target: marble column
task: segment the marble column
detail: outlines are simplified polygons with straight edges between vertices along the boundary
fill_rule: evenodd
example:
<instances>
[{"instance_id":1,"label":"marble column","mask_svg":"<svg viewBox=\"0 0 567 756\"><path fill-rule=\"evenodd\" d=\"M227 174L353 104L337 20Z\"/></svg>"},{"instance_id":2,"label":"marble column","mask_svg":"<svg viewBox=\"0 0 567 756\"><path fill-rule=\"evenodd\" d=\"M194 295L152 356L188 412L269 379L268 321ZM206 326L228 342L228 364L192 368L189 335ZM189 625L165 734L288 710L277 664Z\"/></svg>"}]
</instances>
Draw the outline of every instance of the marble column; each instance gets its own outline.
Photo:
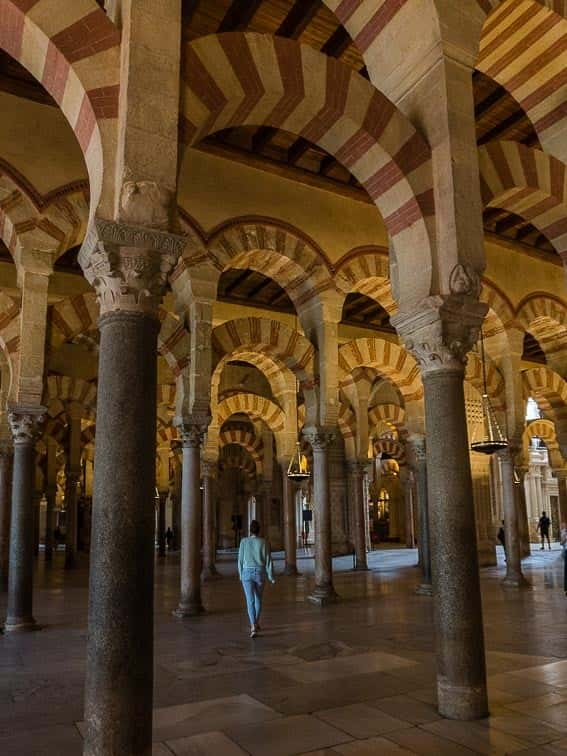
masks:
<instances>
[{"instance_id":1,"label":"marble column","mask_svg":"<svg viewBox=\"0 0 567 756\"><path fill-rule=\"evenodd\" d=\"M181 547L181 506L182 474L182 463L180 459L182 456L178 446L174 454L174 477L172 511L173 535L173 551L179 551Z\"/></svg>"},{"instance_id":2,"label":"marble column","mask_svg":"<svg viewBox=\"0 0 567 756\"><path fill-rule=\"evenodd\" d=\"M408 442L410 461L415 477L418 511L418 526L419 530L418 541L422 574L421 582L416 591L418 594L431 596L433 592L431 564L431 557L429 519L427 466L426 442L425 437L420 435L411 435Z\"/></svg>"},{"instance_id":3,"label":"marble column","mask_svg":"<svg viewBox=\"0 0 567 756\"><path fill-rule=\"evenodd\" d=\"M464 395L464 361L445 354L441 359L431 360L427 369L422 370L425 398L428 494L432 571L436 621L438 674L437 682L439 712L448 719L470 720L485 717L488 713L484 642L475 517Z\"/></svg>"},{"instance_id":4,"label":"marble column","mask_svg":"<svg viewBox=\"0 0 567 756\"><path fill-rule=\"evenodd\" d=\"M320 606L326 605L339 599L333 585L332 552L332 517L330 495L328 450L334 439L334 431L321 428L309 428L304 430L304 435L311 445L313 452L313 494L315 549L315 584L313 592L307 597L309 601Z\"/></svg>"},{"instance_id":5,"label":"marble column","mask_svg":"<svg viewBox=\"0 0 567 756\"><path fill-rule=\"evenodd\" d=\"M516 496L515 495L513 450L509 447L498 454L500 464L502 483L502 493L504 517L505 546L506 558L506 575L503 581L504 585L517 588L525 587L529 585L522 572L521 559L520 527Z\"/></svg>"},{"instance_id":6,"label":"marble column","mask_svg":"<svg viewBox=\"0 0 567 756\"><path fill-rule=\"evenodd\" d=\"M157 531L158 553L158 557L163 558L166 556L166 539L165 535L166 531L166 506L167 492L160 491L157 503L158 512L157 513Z\"/></svg>"},{"instance_id":7,"label":"marble column","mask_svg":"<svg viewBox=\"0 0 567 756\"><path fill-rule=\"evenodd\" d=\"M262 486L262 494L261 498L262 502L262 506L261 513L256 513L261 518L260 522L264 537L269 540L270 538L271 513L272 507L273 483L272 479L264 479Z\"/></svg>"},{"instance_id":8,"label":"marble column","mask_svg":"<svg viewBox=\"0 0 567 756\"><path fill-rule=\"evenodd\" d=\"M46 439L47 452L46 475L46 512L45 535L45 561L49 563L52 559L54 547L54 538L56 507L56 501L57 485L56 481L57 469L56 464L57 442L49 435Z\"/></svg>"},{"instance_id":9,"label":"marble column","mask_svg":"<svg viewBox=\"0 0 567 756\"><path fill-rule=\"evenodd\" d=\"M567 470L561 470L554 472L557 479L559 504L559 515L560 523L567 523Z\"/></svg>"},{"instance_id":10,"label":"marble column","mask_svg":"<svg viewBox=\"0 0 567 756\"><path fill-rule=\"evenodd\" d=\"M297 562L297 529L295 499L295 486L292 480L287 475L289 464L285 461L281 463L282 479L283 509L283 529L285 556L285 575L298 575Z\"/></svg>"},{"instance_id":11,"label":"marble column","mask_svg":"<svg viewBox=\"0 0 567 756\"><path fill-rule=\"evenodd\" d=\"M13 436L14 452L12 490L12 500L7 617L4 627L4 632L25 631L33 630L37 628L33 613L33 492L35 468L35 445L41 434L41 430L45 417L45 407L14 407L9 414L9 422Z\"/></svg>"},{"instance_id":12,"label":"marble column","mask_svg":"<svg viewBox=\"0 0 567 756\"><path fill-rule=\"evenodd\" d=\"M203 430L194 425L180 425L179 432L182 442L183 455L181 521L181 580L179 605L173 614L180 618L192 617L204 612L201 597L201 583L200 579L202 566L201 549L202 525L200 479L200 460Z\"/></svg>"},{"instance_id":13,"label":"marble column","mask_svg":"<svg viewBox=\"0 0 567 756\"><path fill-rule=\"evenodd\" d=\"M216 567L216 547L215 506L214 487L215 483L214 474L216 470L216 464L209 462L202 462L201 466L203 486L203 566L201 576L203 581L218 579L221 576Z\"/></svg>"},{"instance_id":14,"label":"marble column","mask_svg":"<svg viewBox=\"0 0 567 756\"><path fill-rule=\"evenodd\" d=\"M526 500L524 482L524 475L521 468L519 469L520 483L515 485L515 494L519 516L519 520L521 540L521 557L524 558L531 556L531 546L529 526Z\"/></svg>"},{"instance_id":15,"label":"marble column","mask_svg":"<svg viewBox=\"0 0 567 756\"><path fill-rule=\"evenodd\" d=\"M85 756L150 754L152 741L153 685L154 564L157 361L157 340L160 327L159 307L167 279L186 243L182 238L159 231L95 218L79 258L87 279L95 288L101 308L97 404L96 452L93 494L90 563L87 655L85 689Z\"/></svg>"},{"instance_id":16,"label":"marble column","mask_svg":"<svg viewBox=\"0 0 567 756\"><path fill-rule=\"evenodd\" d=\"M365 527L365 512L363 494L363 482L364 462L354 461L349 463L349 472L351 477L353 498L352 496L353 510L354 544L356 559L356 570L363 571L368 570Z\"/></svg>"},{"instance_id":17,"label":"marble column","mask_svg":"<svg viewBox=\"0 0 567 756\"><path fill-rule=\"evenodd\" d=\"M8 588L9 562L10 538L11 506L12 477L13 455L13 448L11 444L5 443L0 446L0 592L5 592Z\"/></svg>"},{"instance_id":18,"label":"marble column","mask_svg":"<svg viewBox=\"0 0 567 756\"><path fill-rule=\"evenodd\" d=\"M32 497L33 505L33 552L36 557L39 555L40 539L40 509L41 497L42 495L40 491L34 490Z\"/></svg>"},{"instance_id":19,"label":"marble column","mask_svg":"<svg viewBox=\"0 0 567 756\"><path fill-rule=\"evenodd\" d=\"M78 531L78 487L81 477L81 428L82 408L76 403L71 403L67 409L67 414L69 426L68 445L68 462L66 472L65 503L66 515L65 558L65 569L74 569L77 565Z\"/></svg>"}]
</instances>

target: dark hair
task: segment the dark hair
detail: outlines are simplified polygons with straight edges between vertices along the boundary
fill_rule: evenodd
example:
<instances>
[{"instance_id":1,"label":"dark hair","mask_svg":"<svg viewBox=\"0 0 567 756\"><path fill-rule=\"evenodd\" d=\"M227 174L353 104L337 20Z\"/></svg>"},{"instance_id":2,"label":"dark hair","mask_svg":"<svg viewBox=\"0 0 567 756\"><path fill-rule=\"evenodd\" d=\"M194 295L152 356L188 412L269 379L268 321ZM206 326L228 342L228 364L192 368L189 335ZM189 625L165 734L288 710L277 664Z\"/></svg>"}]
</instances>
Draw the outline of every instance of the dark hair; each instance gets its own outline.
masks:
<instances>
[{"instance_id":1,"label":"dark hair","mask_svg":"<svg viewBox=\"0 0 567 756\"><path fill-rule=\"evenodd\" d=\"M250 532L251 534L256 536L259 534L260 530L260 525L258 521L256 520L252 520L250 524Z\"/></svg>"}]
</instances>

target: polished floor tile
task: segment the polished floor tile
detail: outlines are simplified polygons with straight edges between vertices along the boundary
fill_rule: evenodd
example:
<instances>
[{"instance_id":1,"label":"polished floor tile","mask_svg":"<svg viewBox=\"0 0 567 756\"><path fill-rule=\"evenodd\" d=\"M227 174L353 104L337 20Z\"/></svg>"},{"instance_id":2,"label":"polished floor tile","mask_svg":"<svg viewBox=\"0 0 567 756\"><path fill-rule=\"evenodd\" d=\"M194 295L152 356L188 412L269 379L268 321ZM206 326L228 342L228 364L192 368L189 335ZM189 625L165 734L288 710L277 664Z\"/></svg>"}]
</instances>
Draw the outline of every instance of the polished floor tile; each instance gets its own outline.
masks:
<instances>
[{"instance_id":1,"label":"polished floor tile","mask_svg":"<svg viewBox=\"0 0 567 756\"><path fill-rule=\"evenodd\" d=\"M502 731L480 723L441 720L422 726L428 731L468 748L476 753L502 755L514 753L525 749L531 745L529 741L521 739Z\"/></svg>"},{"instance_id":2,"label":"polished floor tile","mask_svg":"<svg viewBox=\"0 0 567 756\"><path fill-rule=\"evenodd\" d=\"M410 727L410 723L401 719L394 717L366 704L352 704L352 705L315 712L315 716L349 734L354 738L363 739Z\"/></svg>"},{"instance_id":3,"label":"polished floor tile","mask_svg":"<svg viewBox=\"0 0 567 756\"><path fill-rule=\"evenodd\" d=\"M382 699L371 702L373 706L390 715L416 725L424 724L428 722L438 720L440 716L433 705L429 704L413 699L408 695L401 695Z\"/></svg>"},{"instance_id":4,"label":"polished floor tile","mask_svg":"<svg viewBox=\"0 0 567 756\"><path fill-rule=\"evenodd\" d=\"M246 756L246 752L221 732L208 732L185 738L167 741L168 754L172 753L176 756Z\"/></svg>"}]
</instances>

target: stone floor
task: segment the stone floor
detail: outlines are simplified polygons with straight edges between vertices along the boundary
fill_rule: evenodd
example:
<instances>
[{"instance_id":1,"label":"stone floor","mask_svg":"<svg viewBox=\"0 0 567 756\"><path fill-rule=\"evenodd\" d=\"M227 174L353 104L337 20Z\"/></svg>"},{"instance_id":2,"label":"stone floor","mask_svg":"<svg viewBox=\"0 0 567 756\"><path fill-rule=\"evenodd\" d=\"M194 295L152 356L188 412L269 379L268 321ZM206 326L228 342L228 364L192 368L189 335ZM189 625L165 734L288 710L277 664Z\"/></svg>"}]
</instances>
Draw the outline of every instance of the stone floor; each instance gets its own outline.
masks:
<instances>
[{"instance_id":1,"label":"stone floor","mask_svg":"<svg viewBox=\"0 0 567 756\"><path fill-rule=\"evenodd\" d=\"M303 602L311 580L312 560L301 560L302 578L280 577L275 588L267 590L262 637L249 640L241 593L230 557L220 565L224 578L205 587L203 596L210 613L196 620L180 621L170 616L177 599L178 558L175 554L158 563L156 571L156 614L155 755L286 756L293 754L363 756L374 754L567 754L567 599L563 593L560 554L558 550L535 552L524 564L533 589L517 593L500 588L503 566L482 570L491 716L485 721L466 724L440 719L435 710L432 600L413 594L418 581L415 552L404 550L373 552L368 573L352 573L349 558L335 559L336 587L343 600L335 606L322 610ZM74 756L81 753L82 711L86 629L87 568L64 574L60 552L53 567L45 569L40 556L37 570L36 617L45 629L26 636L0 636L0 755L5 756ZM5 612L5 596L0 596L0 611Z\"/></svg>"}]
</instances>

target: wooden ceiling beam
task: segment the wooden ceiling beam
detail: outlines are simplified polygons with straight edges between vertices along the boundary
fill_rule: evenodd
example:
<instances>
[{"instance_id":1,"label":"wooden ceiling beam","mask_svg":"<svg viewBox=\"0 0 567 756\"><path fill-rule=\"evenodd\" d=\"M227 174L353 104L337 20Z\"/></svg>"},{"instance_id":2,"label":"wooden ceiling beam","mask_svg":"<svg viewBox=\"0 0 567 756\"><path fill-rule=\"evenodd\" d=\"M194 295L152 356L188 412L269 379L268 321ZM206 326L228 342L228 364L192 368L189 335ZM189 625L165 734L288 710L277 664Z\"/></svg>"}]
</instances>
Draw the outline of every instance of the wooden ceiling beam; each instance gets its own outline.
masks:
<instances>
[{"instance_id":1,"label":"wooden ceiling beam","mask_svg":"<svg viewBox=\"0 0 567 756\"><path fill-rule=\"evenodd\" d=\"M492 92L475 106L475 117L478 119L485 114L507 94L504 88L498 85L496 89Z\"/></svg>"},{"instance_id":2,"label":"wooden ceiling beam","mask_svg":"<svg viewBox=\"0 0 567 756\"><path fill-rule=\"evenodd\" d=\"M512 214L509 214L501 220L495 223L495 233L499 234L503 234L509 231L522 224L522 219L516 215Z\"/></svg>"},{"instance_id":3,"label":"wooden ceiling beam","mask_svg":"<svg viewBox=\"0 0 567 756\"><path fill-rule=\"evenodd\" d=\"M278 130L279 129L273 127L261 126L252 138L252 148L254 152L261 152L270 142L275 136Z\"/></svg>"},{"instance_id":4,"label":"wooden ceiling beam","mask_svg":"<svg viewBox=\"0 0 567 756\"><path fill-rule=\"evenodd\" d=\"M320 0L296 0L292 8L276 32L276 35L283 36L292 39L298 39L309 24L316 14L320 7Z\"/></svg>"},{"instance_id":5,"label":"wooden ceiling beam","mask_svg":"<svg viewBox=\"0 0 567 756\"><path fill-rule=\"evenodd\" d=\"M245 270L237 276L226 288L225 293L224 291L224 296L228 296L232 294L244 280L249 276L249 270Z\"/></svg>"},{"instance_id":6,"label":"wooden ceiling beam","mask_svg":"<svg viewBox=\"0 0 567 756\"><path fill-rule=\"evenodd\" d=\"M520 109L517 110L482 136L478 142L481 145L498 138L509 129L517 125L525 116L524 112Z\"/></svg>"},{"instance_id":7,"label":"wooden ceiling beam","mask_svg":"<svg viewBox=\"0 0 567 756\"><path fill-rule=\"evenodd\" d=\"M251 299L258 295L262 290L275 283L271 278L266 278L261 281L250 291L244 296Z\"/></svg>"},{"instance_id":8,"label":"wooden ceiling beam","mask_svg":"<svg viewBox=\"0 0 567 756\"><path fill-rule=\"evenodd\" d=\"M231 31L244 30L252 20L256 12L264 0L233 0L224 17L218 29L218 33L222 33Z\"/></svg>"}]
</instances>

